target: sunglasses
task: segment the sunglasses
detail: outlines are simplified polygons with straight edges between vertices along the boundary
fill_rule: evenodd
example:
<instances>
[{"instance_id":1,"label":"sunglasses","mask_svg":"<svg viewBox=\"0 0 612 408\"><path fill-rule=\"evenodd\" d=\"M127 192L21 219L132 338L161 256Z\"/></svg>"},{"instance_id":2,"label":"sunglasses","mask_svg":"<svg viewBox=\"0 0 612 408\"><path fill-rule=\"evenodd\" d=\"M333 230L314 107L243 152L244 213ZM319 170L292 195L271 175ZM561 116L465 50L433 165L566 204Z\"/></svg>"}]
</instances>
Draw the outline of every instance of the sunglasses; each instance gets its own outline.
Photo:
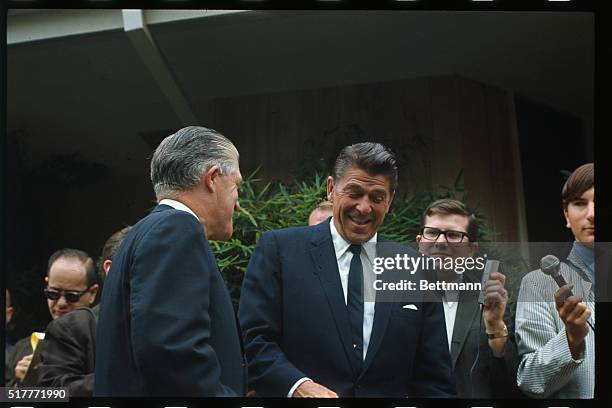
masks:
<instances>
[{"instance_id":1,"label":"sunglasses","mask_svg":"<svg viewBox=\"0 0 612 408\"><path fill-rule=\"evenodd\" d=\"M65 299L68 303L74 303L78 302L81 297L90 290L91 286L81 292L77 291L66 291L47 288L44 289L45 296L50 300L56 301L60 299L63 295Z\"/></svg>"}]
</instances>

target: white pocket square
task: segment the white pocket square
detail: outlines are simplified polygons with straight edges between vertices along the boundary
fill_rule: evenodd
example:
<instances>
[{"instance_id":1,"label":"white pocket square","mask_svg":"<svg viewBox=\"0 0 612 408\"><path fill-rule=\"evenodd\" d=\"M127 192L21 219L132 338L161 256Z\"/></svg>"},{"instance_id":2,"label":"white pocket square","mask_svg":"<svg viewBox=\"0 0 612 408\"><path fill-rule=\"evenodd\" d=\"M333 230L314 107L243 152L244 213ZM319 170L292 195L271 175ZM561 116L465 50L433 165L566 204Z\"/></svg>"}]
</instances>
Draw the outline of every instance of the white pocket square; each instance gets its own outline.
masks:
<instances>
[{"instance_id":1,"label":"white pocket square","mask_svg":"<svg viewBox=\"0 0 612 408\"><path fill-rule=\"evenodd\" d=\"M407 309L418 310L417 306L413 304L408 304L403 306L402 307L402 308Z\"/></svg>"}]
</instances>

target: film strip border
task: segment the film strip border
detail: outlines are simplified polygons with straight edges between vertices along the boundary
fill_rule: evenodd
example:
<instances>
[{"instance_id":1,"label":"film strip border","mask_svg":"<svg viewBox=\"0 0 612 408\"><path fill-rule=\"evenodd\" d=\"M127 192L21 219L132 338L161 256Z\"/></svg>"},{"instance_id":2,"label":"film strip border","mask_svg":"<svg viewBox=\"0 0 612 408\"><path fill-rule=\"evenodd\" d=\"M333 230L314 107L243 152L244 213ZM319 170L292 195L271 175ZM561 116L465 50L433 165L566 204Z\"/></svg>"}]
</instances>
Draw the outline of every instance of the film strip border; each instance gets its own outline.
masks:
<instances>
[{"instance_id":1,"label":"film strip border","mask_svg":"<svg viewBox=\"0 0 612 408\"><path fill-rule=\"evenodd\" d=\"M279 9L285 10L308 9L346 9L401 10L477 10L524 11L595 11L598 7L603 7L604 1L588 0L288 0L116 0L4 0L4 5L8 8L135 8L196 9Z\"/></svg>"},{"instance_id":2,"label":"film strip border","mask_svg":"<svg viewBox=\"0 0 612 408\"><path fill-rule=\"evenodd\" d=\"M435 407L490 408L507 408L520 406L524 408L575 408L604 406L590 400L558 400L554 402L543 400L518 400L492 401L482 400L478 402L462 400L432 400L415 402L381 399L367 399L339 400L335 402L331 400L310 399L306 400L284 399L252 400L225 398L212 398L187 400L183 401L175 399L148 399L128 398L130 399L104 401L77 399L72 400L68 403L14 404L5 406L13 408L63 407L88 408L122 408L139 406L150 408L202 408L206 407L249 408L352 408L360 407L377 408L431 408Z\"/></svg>"}]
</instances>

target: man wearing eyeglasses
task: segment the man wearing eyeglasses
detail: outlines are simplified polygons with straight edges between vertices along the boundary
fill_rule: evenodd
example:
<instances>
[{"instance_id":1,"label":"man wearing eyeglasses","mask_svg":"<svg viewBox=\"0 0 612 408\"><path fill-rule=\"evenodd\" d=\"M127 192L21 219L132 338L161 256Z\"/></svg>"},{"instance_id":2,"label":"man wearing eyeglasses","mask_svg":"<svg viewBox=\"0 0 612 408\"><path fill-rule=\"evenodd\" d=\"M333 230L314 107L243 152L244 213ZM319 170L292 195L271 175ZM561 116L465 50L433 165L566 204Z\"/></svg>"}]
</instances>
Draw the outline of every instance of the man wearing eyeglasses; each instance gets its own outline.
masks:
<instances>
[{"instance_id":1,"label":"man wearing eyeglasses","mask_svg":"<svg viewBox=\"0 0 612 408\"><path fill-rule=\"evenodd\" d=\"M67 387L71 397L91 397L93 393L94 379L96 322L101 304L98 304L92 308L80 308L50 322L45 333L44 346L40 353L42 362L37 385L43 387ZM101 253L102 269L103 275L107 276L111 266L114 255L131 227L127 226L111 235L104 245Z\"/></svg>"},{"instance_id":2,"label":"man wearing eyeglasses","mask_svg":"<svg viewBox=\"0 0 612 408\"><path fill-rule=\"evenodd\" d=\"M521 396L515 381L518 362L518 357L511 324L504 323L510 321L506 308L508 299L507 292L504 287L505 277L502 273L494 271L483 287L485 298L481 320L481 313L478 301L479 292L469 291L454 292L445 290L443 301L448 343L458 398L504 398ZM443 199L431 203L423 213L421 230L415 239L419 245L419 251L429 256L442 259L474 256L477 249L476 238L478 234L477 220L461 201L450 199ZM436 271L438 281L454 282L471 281L469 277L452 269L443 269Z\"/></svg>"},{"instance_id":3,"label":"man wearing eyeglasses","mask_svg":"<svg viewBox=\"0 0 612 408\"><path fill-rule=\"evenodd\" d=\"M78 308L91 306L95 300L98 289L97 276L94 262L85 252L75 249L61 249L52 254L49 260L45 281L47 285L44 290L51 318L56 319ZM14 348L6 363L11 367L15 377L7 379L7 386L19 386L23 381L32 363L33 353L30 335L16 343ZM38 366L30 368L37 371ZM30 373L36 376L37 372Z\"/></svg>"}]
</instances>

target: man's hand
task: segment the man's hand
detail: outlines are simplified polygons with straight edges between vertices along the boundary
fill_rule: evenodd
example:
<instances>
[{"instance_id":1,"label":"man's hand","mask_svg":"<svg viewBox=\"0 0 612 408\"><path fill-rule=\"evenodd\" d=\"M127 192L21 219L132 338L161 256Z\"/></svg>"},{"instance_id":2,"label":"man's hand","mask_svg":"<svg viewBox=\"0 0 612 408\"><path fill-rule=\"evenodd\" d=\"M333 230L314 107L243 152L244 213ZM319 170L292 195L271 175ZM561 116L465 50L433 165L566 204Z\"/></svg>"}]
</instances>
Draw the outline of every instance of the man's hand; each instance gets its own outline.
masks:
<instances>
[{"instance_id":1,"label":"man's hand","mask_svg":"<svg viewBox=\"0 0 612 408\"><path fill-rule=\"evenodd\" d=\"M576 295L567 297L574 284L566 284L555 293L556 308L562 321L564 322L566 330L566 334L573 359L579 359L584 347L584 339L588 333L589 329L587 323L587 321L591 315L591 312L584 303L581 303L581 298Z\"/></svg>"},{"instance_id":2,"label":"man's hand","mask_svg":"<svg viewBox=\"0 0 612 408\"><path fill-rule=\"evenodd\" d=\"M492 272L488 280L485 282L483 290L485 294L483 316L487 333L493 333L503 330L504 324L503 317L505 312L508 299L508 291L504 288L506 276L499 272ZM502 338L489 339L489 345L495 357L504 357L505 347L507 341L507 337L500 337Z\"/></svg>"},{"instance_id":3,"label":"man's hand","mask_svg":"<svg viewBox=\"0 0 612 408\"><path fill-rule=\"evenodd\" d=\"M310 380L307 380L300 384L291 397L298 398L338 398L338 395L334 392L323 386Z\"/></svg>"},{"instance_id":4,"label":"man's hand","mask_svg":"<svg viewBox=\"0 0 612 408\"><path fill-rule=\"evenodd\" d=\"M33 354L30 354L21 359L17 364L15 368L15 378L19 381L17 382L22 382L25 377L26 374L32 360Z\"/></svg>"},{"instance_id":5,"label":"man's hand","mask_svg":"<svg viewBox=\"0 0 612 408\"><path fill-rule=\"evenodd\" d=\"M485 294L484 307L483 314L487 331L495 331L501 329L504 324L503 317L505 312L508 299L508 293L504 287L506 278L501 272L492 272L488 281L485 282L483 290Z\"/></svg>"}]
</instances>

